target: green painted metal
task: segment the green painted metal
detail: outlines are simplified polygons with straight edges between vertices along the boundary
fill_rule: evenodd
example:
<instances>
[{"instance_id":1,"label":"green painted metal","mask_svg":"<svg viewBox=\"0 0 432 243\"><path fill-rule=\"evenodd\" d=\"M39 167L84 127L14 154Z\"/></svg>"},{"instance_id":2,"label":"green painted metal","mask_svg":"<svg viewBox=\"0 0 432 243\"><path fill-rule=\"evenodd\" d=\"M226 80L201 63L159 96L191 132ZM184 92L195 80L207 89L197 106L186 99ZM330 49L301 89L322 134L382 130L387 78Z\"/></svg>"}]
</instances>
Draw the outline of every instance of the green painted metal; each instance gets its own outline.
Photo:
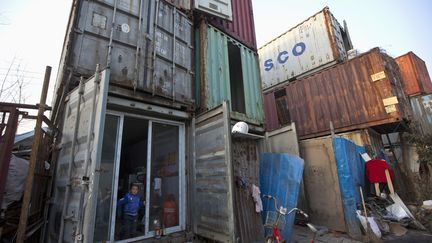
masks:
<instances>
[{"instance_id":1,"label":"green painted metal","mask_svg":"<svg viewBox=\"0 0 432 243\"><path fill-rule=\"evenodd\" d=\"M197 74L204 71L203 65L207 65L205 77L205 80L200 80L199 75L196 75L197 79L197 95L200 89L205 89L204 94L205 98L201 97L200 101L206 104L198 104L201 108L211 109L221 104L225 100L230 101L231 94L230 85L230 77L228 47L228 40L241 48L241 61L243 77L246 112L245 117L251 121L260 124L264 122L261 84L259 70L257 59L257 53L246 47L210 25L209 24L207 34L207 50L198 50L206 52L206 63L200 63L199 57L196 62ZM199 46L200 35L198 34L197 45Z\"/></svg>"}]
</instances>

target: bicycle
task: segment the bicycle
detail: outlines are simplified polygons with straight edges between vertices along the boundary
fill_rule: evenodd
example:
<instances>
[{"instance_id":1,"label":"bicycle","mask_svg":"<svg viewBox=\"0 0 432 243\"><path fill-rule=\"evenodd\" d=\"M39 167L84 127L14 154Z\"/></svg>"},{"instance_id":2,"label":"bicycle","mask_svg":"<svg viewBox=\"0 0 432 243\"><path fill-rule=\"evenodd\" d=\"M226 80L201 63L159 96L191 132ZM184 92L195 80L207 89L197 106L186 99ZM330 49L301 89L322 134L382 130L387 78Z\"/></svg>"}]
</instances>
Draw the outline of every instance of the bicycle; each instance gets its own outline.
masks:
<instances>
[{"instance_id":1,"label":"bicycle","mask_svg":"<svg viewBox=\"0 0 432 243\"><path fill-rule=\"evenodd\" d=\"M285 216L290 214L293 212L298 212L308 218L308 215L301 210L297 208L292 208L289 212L287 208L280 206L278 208L277 202L277 198L270 195L264 195L262 196L269 199L269 200L273 199L274 203L275 211L268 211L267 214L264 226L266 228L271 228L272 230L272 234L265 237L265 242L268 243L280 243L285 242L282 237L279 231L279 229L283 229L285 225Z\"/></svg>"}]
</instances>

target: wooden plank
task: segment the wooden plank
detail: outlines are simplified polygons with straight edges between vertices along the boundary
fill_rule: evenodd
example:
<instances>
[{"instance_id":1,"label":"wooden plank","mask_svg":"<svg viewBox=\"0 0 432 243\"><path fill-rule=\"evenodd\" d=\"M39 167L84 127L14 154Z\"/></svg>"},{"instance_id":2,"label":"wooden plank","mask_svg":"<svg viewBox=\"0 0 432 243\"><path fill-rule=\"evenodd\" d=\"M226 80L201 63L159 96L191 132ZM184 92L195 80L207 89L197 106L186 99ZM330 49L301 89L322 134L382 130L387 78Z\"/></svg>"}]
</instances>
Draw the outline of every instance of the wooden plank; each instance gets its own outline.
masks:
<instances>
[{"instance_id":1,"label":"wooden plank","mask_svg":"<svg viewBox=\"0 0 432 243\"><path fill-rule=\"evenodd\" d=\"M395 193L392 181L390 176L389 171L387 168L385 171L385 175L387 180L387 184L389 188L390 193L393 194Z\"/></svg>"},{"instance_id":2,"label":"wooden plank","mask_svg":"<svg viewBox=\"0 0 432 243\"><path fill-rule=\"evenodd\" d=\"M375 191L376 196L378 196L379 198L381 191L380 193L379 183L374 183Z\"/></svg>"}]
</instances>

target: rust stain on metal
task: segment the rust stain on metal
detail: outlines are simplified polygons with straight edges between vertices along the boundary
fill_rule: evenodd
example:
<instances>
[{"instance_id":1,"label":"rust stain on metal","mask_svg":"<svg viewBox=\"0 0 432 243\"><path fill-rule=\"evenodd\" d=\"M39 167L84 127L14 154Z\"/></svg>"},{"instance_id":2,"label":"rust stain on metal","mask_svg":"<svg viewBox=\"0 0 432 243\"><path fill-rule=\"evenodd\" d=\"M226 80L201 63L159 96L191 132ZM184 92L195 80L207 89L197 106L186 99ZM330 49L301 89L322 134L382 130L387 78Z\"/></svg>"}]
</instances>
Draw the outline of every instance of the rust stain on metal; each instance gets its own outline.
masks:
<instances>
[{"instance_id":1,"label":"rust stain on metal","mask_svg":"<svg viewBox=\"0 0 432 243\"><path fill-rule=\"evenodd\" d=\"M205 20L203 18L200 23L199 30L200 42L199 40L200 50L200 54L199 58L201 65L200 80L199 80L201 84L205 86L200 89L201 100L201 104L207 104L207 100L208 98L205 91L208 90L207 70L208 66L207 63L208 35L208 26Z\"/></svg>"},{"instance_id":2,"label":"rust stain on metal","mask_svg":"<svg viewBox=\"0 0 432 243\"><path fill-rule=\"evenodd\" d=\"M370 51L348 61L287 84L283 87L286 91L289 115L296 124L298 133L301 139L329 134L329 125L332 121L336 132L339 132L386 124L390 124L400 121L408 116L408 102L403 93L403 89L396 64L392 58L381 52L377 47ZM267 121L267 130L272 131L282 126L277 118L277 111L275 105L275 89L265 93L265 109ZM395 104L396 110L388 113L382 99L397 97L399 103ZM386 77L377 82L373 82L370 76L384 70L386 71Z\"/></svg>"},{"instance_id":3,"label":"rust stain on metal","mask_svg":"<svg viewBox=\"0 0 432 243\"><path fill-rule=\"evenodd\" d=\"M328 37L330 42L331 42L331 46L333 53L334 58L335 60L339 60L340 58L340 54L338 50L337 51L337 46L335 38L336 34L335 34L332 22L332 19L330 15L331 14L328 9L329 8L326 8L322 11L324 12L325 22L327 26Z\"/></svg>"}]
</instances>

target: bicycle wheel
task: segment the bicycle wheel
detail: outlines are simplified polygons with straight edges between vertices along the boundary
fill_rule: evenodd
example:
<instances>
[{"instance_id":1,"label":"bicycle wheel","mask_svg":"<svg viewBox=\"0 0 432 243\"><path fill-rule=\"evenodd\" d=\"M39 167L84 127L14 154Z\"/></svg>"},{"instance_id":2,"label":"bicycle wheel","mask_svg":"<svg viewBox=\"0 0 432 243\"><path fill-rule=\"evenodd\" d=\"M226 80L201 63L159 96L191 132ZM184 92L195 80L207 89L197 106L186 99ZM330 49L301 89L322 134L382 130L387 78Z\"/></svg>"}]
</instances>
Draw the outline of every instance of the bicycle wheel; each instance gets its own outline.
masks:
<instances>
[{"instance_id":1,"label":"bicycle wheel","mask_svg":"<svg viewBox=\"0 0 432 243\"><path fill-rule=\"evenodd\" d=\"M271 235L269 237L268 235L265 239L265 243L276 243L277 242L275 238Z\"/></svg>"}]
</instances>

